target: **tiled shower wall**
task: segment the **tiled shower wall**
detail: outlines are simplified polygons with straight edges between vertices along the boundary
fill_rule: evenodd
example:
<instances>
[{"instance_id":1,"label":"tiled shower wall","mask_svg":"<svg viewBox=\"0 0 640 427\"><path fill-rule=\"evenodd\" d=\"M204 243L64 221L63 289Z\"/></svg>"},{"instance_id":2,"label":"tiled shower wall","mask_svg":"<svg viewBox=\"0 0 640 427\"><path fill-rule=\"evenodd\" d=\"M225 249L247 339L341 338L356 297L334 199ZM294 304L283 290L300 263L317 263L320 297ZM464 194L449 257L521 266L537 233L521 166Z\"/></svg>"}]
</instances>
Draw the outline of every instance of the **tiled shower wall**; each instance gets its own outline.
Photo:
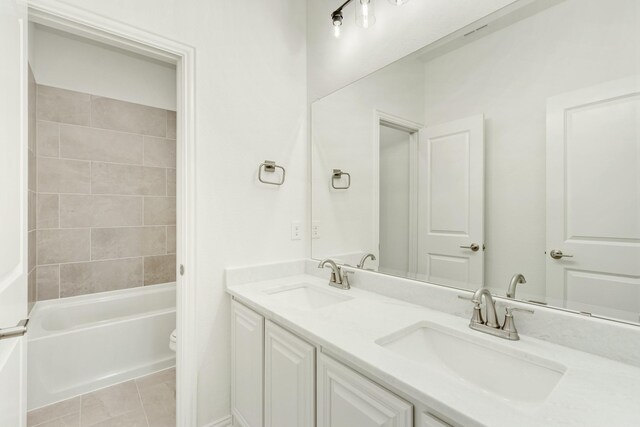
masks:
<instances>
[{"instance_id":1,"label":"tiled shower wall","mask_svg":"<svg viewBox=\"0 0 640 427\"><path fill-rule=\"evenodd\" d=\"M175 112L38 84L36 105L37 201L36 205L37 301L175 281L176 245L176 119Z\"/></svg>"}]
</instances>

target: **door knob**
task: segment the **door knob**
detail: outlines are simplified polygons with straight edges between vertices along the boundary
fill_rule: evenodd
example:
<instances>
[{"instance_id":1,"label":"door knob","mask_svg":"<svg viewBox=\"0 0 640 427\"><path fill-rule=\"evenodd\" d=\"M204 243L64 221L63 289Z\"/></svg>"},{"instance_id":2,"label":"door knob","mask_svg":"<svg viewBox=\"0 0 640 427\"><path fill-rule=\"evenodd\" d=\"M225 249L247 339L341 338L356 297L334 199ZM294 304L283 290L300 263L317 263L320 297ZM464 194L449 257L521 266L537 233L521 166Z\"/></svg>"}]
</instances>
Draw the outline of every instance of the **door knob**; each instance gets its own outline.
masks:
<instances>
[{"instance_id":1,"label":"door knob","mask_svg":"<svg viewBox=\"0 0 640 427\"><path fill-rule=\"evenodd\" d=\"M480 247L477 243L473 243L468 246L460 246L460 248L469 249L474 252L477 252L480 248Z\"/></svg>"},{"instance_id":2,"label":"door knob","mask_svg":"<svg viewBox=\"0 0 640 427\"><path fill-rule=\"evenodd\" d=\"M562 254L564 253L560 250L554 249L555 250L551 250L550 253L551 258L558 260L564 258L572 258L573 256L574 255Z\"/></svg>"}]
</instances>

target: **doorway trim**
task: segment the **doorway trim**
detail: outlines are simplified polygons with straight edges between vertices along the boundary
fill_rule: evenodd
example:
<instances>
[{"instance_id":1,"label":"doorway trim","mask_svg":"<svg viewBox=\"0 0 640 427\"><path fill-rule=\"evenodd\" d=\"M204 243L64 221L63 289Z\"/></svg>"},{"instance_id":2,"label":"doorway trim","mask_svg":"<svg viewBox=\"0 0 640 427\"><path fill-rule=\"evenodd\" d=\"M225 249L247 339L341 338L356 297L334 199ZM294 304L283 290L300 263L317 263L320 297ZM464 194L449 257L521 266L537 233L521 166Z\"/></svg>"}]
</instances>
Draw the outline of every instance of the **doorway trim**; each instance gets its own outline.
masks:
<instances>
[{"instance_id":1,"label":"doorway trim","mask_svg":"<svg viewBox=\"0 0 640 427\"><path fill-rule=\"evenodd\" d=\"M417 159L419 132L425 125L378 110L374 110L373 131L373 166L373 193L372 217L373 227L372 234L375 247L375 253L379 256L380 228L380 177L379 173L380 165L380 126L386 126L409 133L409 143L410 157L409 172L410 178L409 191L410 195L409 216L409 278L417 272L417 206L418 184L417 179L418 163Z\"/></svg>"},{"instance_id":2,"label":"doorway trim","mask_svg":"<svg viewBox=\"0 0 640 427\"><path fill-rule=\"evenodd\" d=\"M26 0L30 21L38 23L176 65L177 77L177 169L176 173L177 197L176 201L177 225L176 293L177 329L176 367L178 374L176 380L176 421L179 426L197 425L197 352L195 307L196 303L195 275L196 265L195 177L196 173L195 150L195 48L145 31L139 28L122 23L55 0Z\"/></svg>"}]
</instances>

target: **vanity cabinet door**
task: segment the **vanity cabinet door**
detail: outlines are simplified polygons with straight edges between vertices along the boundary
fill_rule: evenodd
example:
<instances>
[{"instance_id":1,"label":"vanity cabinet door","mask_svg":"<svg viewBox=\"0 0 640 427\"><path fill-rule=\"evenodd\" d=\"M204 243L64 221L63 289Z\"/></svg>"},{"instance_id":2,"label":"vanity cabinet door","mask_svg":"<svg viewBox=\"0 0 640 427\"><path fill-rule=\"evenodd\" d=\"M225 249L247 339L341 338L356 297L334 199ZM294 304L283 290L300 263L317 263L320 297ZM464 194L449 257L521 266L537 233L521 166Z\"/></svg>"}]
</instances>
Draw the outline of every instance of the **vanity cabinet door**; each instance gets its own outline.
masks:
<instances>
[{"instance_id":1,"label":"vanity cabinet door","mask_svg":"<svg viewBox=\"0 0 640 427\"><path fill-rule=\"evenodd\" d=\"M427 412L422 412L419 427L453 427L452 425L433 415Z\"/></svg>"},{"instance_id":2,"label":"vanity cabinet door","mask_svg":"<svg viewBox=\"0 0 640 427\"><path fill-rule=\"evenodd\" d=\"M314 418L315 398L315 347L273 323L267 320L265 328L265 427L311 427L315 425Z\"/></svg>"},{"instance_id":3,"label":"vanity cabinet door","mask_svg":"<svg viewBox=\"0 0 640 427\"><path fill-rule=\"evenodd\" d=\"M263 378L264 318L233 299L232 304L231 334L232 378L231 403L235 424L244 427L263 427Z\"/></svg>"},{"instance_id":4,"label":"vanity cabinet door","mask_svg":"<svg viewBox=\"0 0 640 427\"><path fill-rule=\"evenodd\" d=\"M318 412L318 427L413 427L413 406L392 393L324 354L318 354L318 372L317 376L318 386L317 408Z\"/></svg>"}]
</instances>

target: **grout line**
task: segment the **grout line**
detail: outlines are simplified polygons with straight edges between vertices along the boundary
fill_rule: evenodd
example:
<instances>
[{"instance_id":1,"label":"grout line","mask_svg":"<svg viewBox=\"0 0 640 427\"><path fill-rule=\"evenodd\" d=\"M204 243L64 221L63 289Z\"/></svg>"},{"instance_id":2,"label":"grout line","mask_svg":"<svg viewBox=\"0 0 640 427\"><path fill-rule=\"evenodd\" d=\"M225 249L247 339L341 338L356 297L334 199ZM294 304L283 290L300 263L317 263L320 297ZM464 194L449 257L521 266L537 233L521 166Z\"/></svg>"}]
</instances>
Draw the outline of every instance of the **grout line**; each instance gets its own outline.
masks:
<instances>
[{"instance_id":1,"label":"grout line","mask_svg":"<svg viewBox=\"0 0 640 427\"><path fill-rule=\"evenodd\" d=\"M103 193L96 194L84 193L68 193L46 192L39 192L35 194L44 195L52 195L75 196L94 196L98 197L102 196L115 197L137 197L158 198L174 198L177 196L154 195L132 194L125 194Z\"/></svg>"},{"instance_id":2,"label":"grout line","mask_svg":"<svg viewBox=\"0 0 640 427\"><path fill-rule=\"evenodd\" d=\"M94 125L84 125L72 123L68 123L59 121L36 118L36 122L40 121L41 122L52 123L60 125L72 127L76 127L88 129L93 129L101 131L111 132L138 136L172 140L176 142L177 138L170 138L166 137L166 131L164 136L160 136L149 134L139 133L109 128L104 128L98 127Z\"/></svg>"},{"instance_id":3,"label":"grout line","mask_svg":"<svg viewBox=\"0 0 640 427\"><path fill-rule=\"evenodd\" d=\"M142 163L127 163L108 161L96 159L71 158L69 157L57 157L41 155L36 155L36 158L45 159L52 159L68 161L79 162L91 162L122 166L135 167L140 167L158 169L166 169L168 167L162 165L158 166L150 165L146 165ZM168 168L169 169L176 169L174 168Z\"/></svg>"}]
</instances>

